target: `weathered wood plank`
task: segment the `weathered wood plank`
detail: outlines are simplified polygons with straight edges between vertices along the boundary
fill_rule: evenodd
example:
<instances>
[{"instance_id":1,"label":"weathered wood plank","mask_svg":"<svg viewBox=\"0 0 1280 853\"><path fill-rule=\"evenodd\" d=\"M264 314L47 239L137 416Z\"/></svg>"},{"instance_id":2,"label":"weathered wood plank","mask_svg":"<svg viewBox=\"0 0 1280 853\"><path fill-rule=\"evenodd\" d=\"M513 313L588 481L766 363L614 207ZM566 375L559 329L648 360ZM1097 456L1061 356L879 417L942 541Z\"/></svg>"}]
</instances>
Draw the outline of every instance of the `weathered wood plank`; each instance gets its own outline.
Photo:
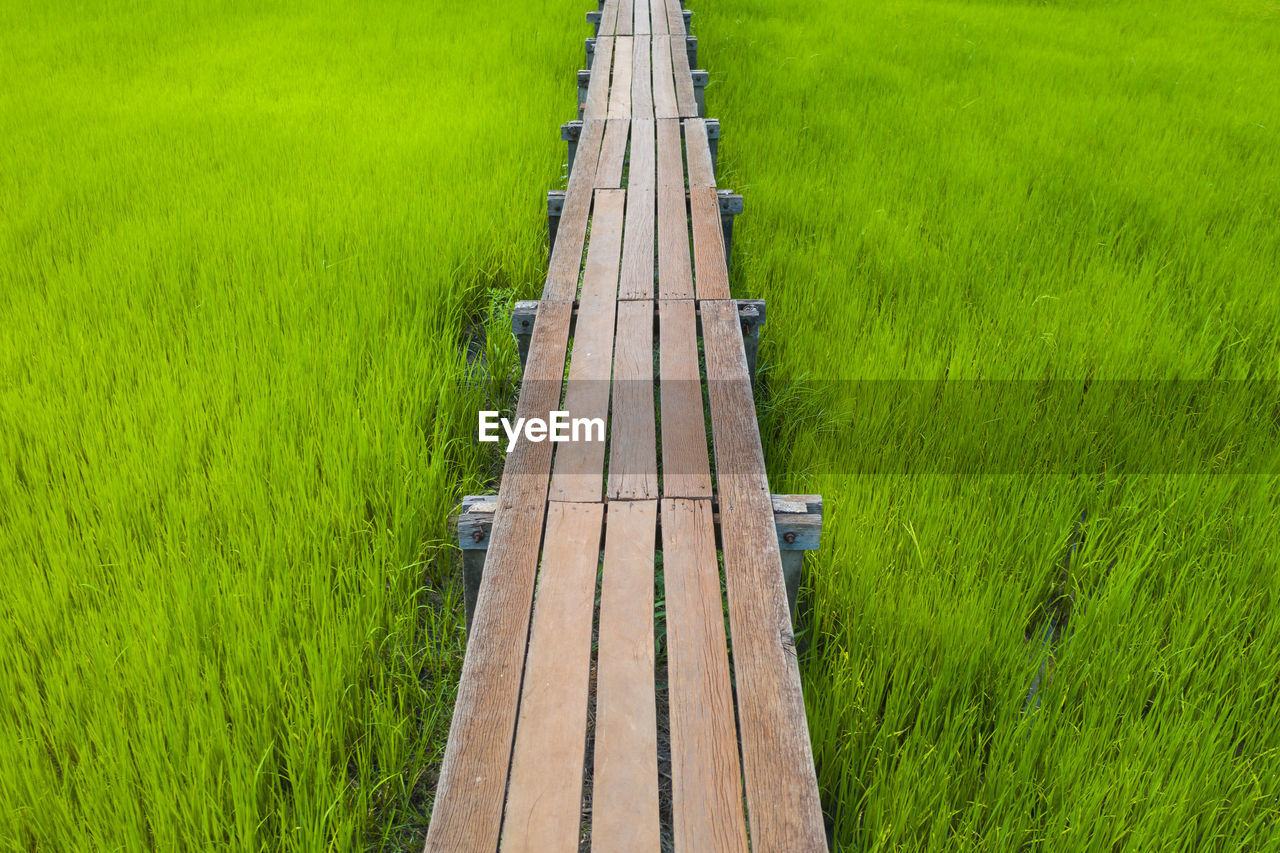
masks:
<instances>
[{"instance_id":1,"label":"weathered wood plank","mask_svg":"<svg viewBox=\"0 0 1280 853\"><path fill-rule=\"evenodd\" d=\"M708 389L713 432L738 713L752 849L758 853L826 850L826 840L766 473L736 307L729 301L708 300L700 303Z\"/></svg>"},{"instance_id":2,"label":"weathered wood plank","mask_svg":"<svg viewBox=\"0 0 1280 853\"><path fill-rule=\"evenodd\" d=\"M556 239L550 258L547 280L542 296L542 301L573 301L576 297L588 222L593 198L593 188L606 122L599 120L584 121L573 171L570 176Z\"/></svg>"},{"instance_id":3,"label":"weathered wood plank","mask_svg":"<svg viewBox=\"0 0 1280 853\"><path fill-rule=\"evenodd\" d=\"M547 512L546 531L521 696L502 833L503 853L545 853L549 851L576 851L580 821L596 571L598 567L604 505L551 503Z\"/></svg>"},{"instance_id":4,"label":"weathered wood plank","mask_svg":"<svg viewBox=\"0 0 1280 853\"><path fill-rule=\"evenodd\" d=\"M672 35L670 49L672 61L673 75L679 115L683 117L696 117L699 113L695 96L694 87L688 63L688 56L684 36Z\"/></svg>"},{"instance_id":5,"label":"weathered wood plank","mask_svg":"<svg viewBox=\"0 0 1280 853\"><path fill-rule=\"evenodd\" d=\"M597 32L597 38L602 37L611 37L616 35L617 31L617 23L619 0L605 0L601 11L601 20L599 28Z\"/></svg>"},{"instance_id":6,"label":"weathered wood plank","mask_svg":"<svg viewBox=\"0 0 1280 853\"><path fill-rule=\"evenodd\" d=\"M694 294L689 243L689 231L679 121L658 119L657 123L658 237L658 290L660 298L692 298Z\"/></svg>"},{"instance_id":7,"label":"weathered wood plank","mask_svg":"<svg viewBox=\"0 0 1280 853\"><path fill-rule=\"evenodd\" d=\"M473 620L425 846L426 853L491 853L497 847L513 739L540 541L553 449L549 443L519 442L506 457L493 528ZM517 408L518 417L545 417L558 407L572 313L570 302L548 303L539 306Z\"/></svg>"},{"instance_id":8,"label":"weathered wood plank","mask_svg":"<svg viewBox=\"0 0 1280 853\"><path fill-rule=\"evenodd\" d=\"M647 36L636 36L633 49L632 92L632 117L637 120L652 120L654 111L652 88L652 72L651 39Z\"/></svg>"},{"instance_id":9,"label":"weathered wood plank","mask_svg":"<svg viewBox=\"0 0 1280 853\"><path fill-rule=\"evenodd\" d=\"M609 119L606 123L606 127L594 183L597 188L617 188L621 186L623 170L625 162L630 123L628 119Z\"/></svg>"},{"instance_id":10,"label":"weathered wood plank","mask_svg":"<svg viewBox=\"0 0 1280 853\"><path fill-rule=\"evenodd\" d=\"M658 497L653 356L654 303L650 300L619 302L613 370L613 393L607 497L611 499L650 499Z\"/></svg>"},{"instance_id":11,"label":"weathered wood plank","mask_svg":"<svg viewBox=\"0 0 1280 853\"><path fill-rule=\"evenodd\" d=\"M598 418L607 425L615 322L615 313L621 251L625 190L597 190L591 238L583 271L583 284L563 407L571 418ZM603 495L605 443L601 434L598 440L578 440L558 443L549 491L550 499L558 501L600 501Z\"/></svg>"},{"instance_id":12,"label":"weathered wood plank","mask_svg":"<svg viewBox=\"0 0 1280 853\"><path fill-rule=\"evenodd\" d=\"M628 188L636 190L646 189L652 191L656 189L657 183L656 158L656 125L654 119L636 119L633 123L630 152L630 163L628 177Z\"/></svg>"},{"instance_id":13,"label":"weathered wood plank","mask_svg":"<svg viewBox=\"0 0 1280 853\"><path fill-rule=\"evenodd\" d=\"M610 85L607 114L609 119L629 119L631 115L632 94L633 48L634 40L630 38L616 38L613 56L613 70Z\"/></svg>"},{"instance_id":14,"label":"weathered wood plank","mask_svg":"<svg viewBox=\"0 0 1280 853\"><path fill-rule=\"evenodd\" d=\"M651 60L653 83L653 98L656 118L678 118L679 111L672 71L671 48L671 37L655 35L652 39Z\"/></svg>"},{"instance_id":15,"label":"weathered wood plank","mask_svg":"<svg viewBox=\"0 0 1280 853\"><path fill-rule=\"evenodd\" d=\"M698 353L696 317L692 300L661 300L659 304L660 346L659 353L662 469L662 492L665 497L703 498L711 496L711 481Z\"/></svg>"},{"instance_id":16,"label":"weathered wood plank","mask_svg":"<svg viewBox=\"0 0 1280 853\"><path fill-rule=\"evenodd\" d=\"M652 853L660 848L659 826L656 706L654 688L654 557L657 501L621 501L608 504L600 605L592 800L592 849L609 853Z\"/></svg>"},{"instance_id":17,"label":"weathered wood plank","mask_svg":"<svg viewBox=\"0 0 1280 853\"><path fill-rule=\"evenodd\" d=\"M654 294L655 254L656 175L655 166L655 125L653 120L636 120L632 124L625 231L619 299L652 299Z\"/></svg>"},{"instance_id":18,"label":"weathered wood plank","mask_svg":"<svg viewBox=\"0 0 1280 853\"><path fill-rule=\"evenodd\" d=\"M635 0L634 5L634 14L633 33L637 37L650 35L652 30L650 18L651 14L650 9L650 0ZM637 43L637 51L640 47Z\"/></svg>"},{"instance_id":19,"label":"weathered wood plank","mask_svg":"<svg viewBox=\"0 0 1280 853\"><path fill-rule=\"evenodd\" d=\"M683 121L688 174L688 184L691 189L700 187L715 188L715 180L705 120L698 118L691 118Z\"/></svg>"},{"instance_id":20,"label":"weathered wood plank","mask_svg":"<svg viewBox=\"0 0 1280 853\"><path fill-rule=\"evenodd\" d=\"M724 239L716 191L714 188L696 187L689 190L690 210L692 225L697 298L701 300L710 299L729 299L730 293Z\"/></svg>"},{"instance_id":21,"label":"weathered wood plank","mask_svg":"<svg viewBox=\"0 0 1280 853\"><path fill-rule=\"evenodd\" d=\"M668 34L667 12L665 4L665 0L650 0L651 20L651 32L655 36Z\"/></svg>"},{"instance_id":22,"label":"weathered wood plank","mask_svg":"<svg viewBox=\"0 0 1280 853\"><path fill-rule=\"evenodd\" d=\"M680 0L665 0L668 33L674 38L682 38L687 34L683 14L683 8ZM661 0L654 0L655 4Z\"/></svg>"},{"instance_id":23,"label":"weathered wood plank","mask_svg":"<svg viewBox=\"0 0 1280 853\"><path fill-rule=\"evenodd\" d=\"M748 847L742 805L742 788L718 566L709 500L662 500L663 572L667 619L675 849L687 850L746 851Z\"/></svg>"},{"instance_id":24,"label":"weathered wood plank","mask_svg":"<svg viewBox=\"0 0 1280 853\"><path fill-rule=\"evenodd\" d=\"M590 79L584 104L583 120L607 118L609 93L615 38L602 36L596 39Z\"/></svg>"},{"instance_id":25,"label":"weathered wood plank","mask_svg":"<svg viewBox=\"0 0 1280 853\"><path fill-rule=\"evenodd\" d=\"M619 0L617 10L616 28L615 31L617 36L630 36L633 34L634 14L633 0Z\"/></svg>"}]
</instances>

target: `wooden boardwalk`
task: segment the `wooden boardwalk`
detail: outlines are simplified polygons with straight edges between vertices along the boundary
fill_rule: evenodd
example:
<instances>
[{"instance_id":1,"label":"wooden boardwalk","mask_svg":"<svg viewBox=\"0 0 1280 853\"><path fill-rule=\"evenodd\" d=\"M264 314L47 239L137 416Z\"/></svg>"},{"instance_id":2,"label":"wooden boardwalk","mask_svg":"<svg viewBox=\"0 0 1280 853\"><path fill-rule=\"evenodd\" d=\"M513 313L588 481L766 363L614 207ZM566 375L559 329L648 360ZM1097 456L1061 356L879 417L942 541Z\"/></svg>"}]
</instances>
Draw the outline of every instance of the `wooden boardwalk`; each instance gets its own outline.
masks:
<instances>
[{"instance_id":1,"label":"wooden boardwalk","mask_svg":"<svg viewBox=\"0 0 1280 853\"><path fill-rule=\"evenodd\" d=\"M608 442L517 442L506 458L427 841L427 851L576 851L581 841L584 778L593 670L595 675L590 831L594 851L657 851L660 845L658 746L655 689L655 570L661 566L666 610L674 842L681 851L809 851L827 848L807 728L773 503L764 465L738 303L730 298L726 245L711 148L680 0L608 0L602 5L568 184L529 344L517 416L546 418L551 411L608 418Z\"/></svg>"}]
</instances>

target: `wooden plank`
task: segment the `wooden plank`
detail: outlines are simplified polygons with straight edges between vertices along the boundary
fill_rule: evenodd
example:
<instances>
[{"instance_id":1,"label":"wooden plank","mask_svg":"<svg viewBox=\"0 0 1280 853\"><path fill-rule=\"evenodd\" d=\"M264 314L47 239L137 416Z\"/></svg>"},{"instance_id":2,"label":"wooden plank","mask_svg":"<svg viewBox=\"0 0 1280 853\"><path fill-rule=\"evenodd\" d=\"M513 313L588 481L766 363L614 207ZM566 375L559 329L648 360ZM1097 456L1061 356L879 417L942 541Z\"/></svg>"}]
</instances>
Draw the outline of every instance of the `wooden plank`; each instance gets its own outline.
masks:
<instances>
[{"instance_id":1,"label":"wooden plank","mask_svg":"<svg viewBox=\"0 0 1280 853\"><path fill-rule=\"evenodd\" d=\"M471 629L425 847L426 853L491 853L497 846L512 746L537 563L553 449L549 443L518 442L508 455L497 501L497 509ZM544 417L558 407L572 313L571 302L541 304L534 327L517 408L518 417Z\"/></svg>"},{"instance_id":2,"label":"wooden plank","mask_svg":"<svg viewBox=\"0 0 1280 853\"><path fill-rule=\"evenodd\" d=\"M583 120L607 118L610 80L615 39L611 37L597 37L595 44L594 57L592 63L590 79L584 105Z\"/></svg>"},{"instance_id":3,"label":"wooden plank","mask_svg":"<svg viewBox=\"0 0 1280 853\"><path fill-rule=\"evenodd\" d=\"M634 63L633 56L633 38L617 38L615 42L613 56L613 69L609 92L607 116L611 119L627 119L631 118L632 75Z\"/></svg>"},{"instance_id":4,"label":"wooden plank","mask_svg":"<svg viewBox=\"0 0 1280 853\"><path fill-rule=\"evenodd\" d=\"M576 297L588 222L593 198L593 187L606 123L599 120L584 121L573 171L570 176L556 240L551 253L547 279L542 296L542 301L573 301Z\"/></svg>"},{"instance_id":5,"label":"wooden plank","mask_svg":"<svg viewBox=\"0 0 1280 853\"><path fill-rule=\"evenodd\" d=\"M571 418L599 418L606 424L608 419L616 301L620 262L625 190L598 190L596 196L591 238L583 271L583 283L563 407ZM549 494L551 501L601 501L603 492L605 449L604 435L590 436L601 440L577 440L557 443Z\"/></svg>"},{"instance_id":6,"label":"wooden plank","mask_svg":"<svg viewBox=\"0 0 1280 853\"><path fill-rule=\"evenodd\" d=\"M667 500L662 500L663 574L666 600L675 848L681 850L747 851L747 840L742 805L742 788L717 555L709 500Z\"/></svg>"},{"instance_id":7,"label":"wooden plank","mask_svg":"<svg viewBox=\"0 0 1280 853\"><path fill-rule=\"evenodd\" d=\"M728 299L730 295L723 231L716 192L715 188L698 187L690 189L689 193L693 238L694 264L698 300L711 299Z\"/></svg>"},{"instance_id":8,"label":"wooden plank","mask_svg":"<svg viewBox=\"0 0 1280 853\"><path fill-rule=\"evenodd\" d=\"M598 188L619 188L621 184L626 154L630 123L628 119L608 119L606 125L603 142L598 162L594 184Z\"/></svg>"},{"instance_id":9,"label":"wooden plank","mask_svg":"<svg viewBox=\"0 0 1280 853\"><path fill-rule=\"evenodd\" d=\"M654 236L655 194L653 189L628 189L626 221L619 300L653 299L655 262L654 255Z\"/></svg>"},{"instance_id":10,"label":"wooden plank","mask_svg":"<svg viewBox=\"0 0 1280 853\"><path fill-rule=\"evenodd\" d=\"M619 299L653 299L655 265L655 214L656 210L655 127L653 120L636 120L632 123L630 167L628 182L627 205Z\"/></svg>"},{"instance_id":11,"label":"wooden plank","mask_svg":"<svg viewBox=\"0 0 1280 853\"><path fill-rule=\"evenodd\" d=\"M689 188L706 187L714 189L716 185L705 121L699 118L691 118L684 121L684 135L686 150L688 177Z\"/></svg>"},{"instance_id":12,"label":"wooden plank","mask_svg":"<svg viewBox=\"0 0 1280 853\"><path fill-rule=\"evenodd\" d=\"M596 851L650 853L660 849L659 826L656 708L654 689L654 556L657 501L622 501L609 504L600 603L592 800L592 849Z\"/></svg>"},{"instance_id":13,"label":"wooden plank","mask_svg":"<svg viewBox=\"0 0 1280 853\"><path fill-rule=\"evenodd\" d=\"M689 243L689 231L679 124L677 120L659 120L657 122L657 171L658 189L657 202L658 224L658 289L660 298L692 298L694 294Z\"/></svg>"},{"instance_id":14,"label":"wooden plank","mask_svg":"<svg viewBox=\"0 0 1280 853\"><path fill-rule=\"evenodd\" d=\"M634 17L633 32L636 37L651 35L652 30L650 18L651 14L649 0L634 0ZM636 49L639 50L639 44Z\"/></svg>"},{"instance_id":15,"label":"wooden plank","mask_svg":"<svg viewBox=\"0 0 1280 853\"><path fill-rule=\"evenodd\" d=\"M502 834L503 853L538 853L576 850L580 823L594 603L604 505L552 503L547 512L546 532L523 683Z\"/></svg>"},{"instance_id":16,"label":"wooden plank","mask_svg":"<svg viewBox=\"0 0 1280 853\"><path fill-rule=\"evenodd\" d=\"M682 38L687 35L683 15L683 8L680 0L665 0L667 25L668 31L672 38ZM663 0L654 0L656 4Z\"/></svg>"},{"instance_id":17,"label":"wooden plank","mask_svg":"<svg viewBox=\"0 0 1280 853\"><path fill-rule=\"evenodd\" d=\"M652 120L654 111L652 89L651 39L647 36L636 36L633 48L632 95L632 116L636 119Z\"/></svg>"},{"instance_id":18,"label":"wooden plank","mask_svg":"<svg viewBox=\"0 0 1280 853\"><path fill-rule=\"evenodd\" d=\"M636 119L633 123L633 129L630 150L630 163L628 179L628 188L633 189L655 190L657 185L656 156L656 125L654 119Z\"/></svg>"},{"instance_id":19,"label":"wooden plank","mask_svg":"<svg viewBox=\"0 0 1280 853\"><path fill-rule=\"evenodd\" d=\"M621 36L631 36L633 32L634 16L633 0L619 0L617 6L616 35Z\"/></svg>"},{"instance_id":20,"label":"wooden plank","mask_svg":"<svg viewBox=\"0 0 1280 853\"><path fill-rule=\"evenodd\" d=\"M767 479L736 307L731 301L707 300L700 305L721 514L721 527L743 764L752 848L759 853L774 851L826 851L826 840Z\"/></svg>"},{"instance_id":21,"label":"wooden plank","mask_svg":"<svg viewBox=\"0 0 1280 853\"><path fill-rule=\"evenodd\" d=\"M650 0L651 16L651 32L655 36L668 34L668 30L667 13L665 5L665 0Z\"/></svg>"},{"instance_id":22,"label":"wooden plank","mask_svg":"<svg viewBox=\"0 0 1280 853\"><path fill-rule=\"evenodd\" d=\"M658 497L656 446L653 353L654 304L649 300L618 303L613 372L613 393L607 497L611 499L649 499Z\"/></svg>"},{"instance_id":23,"label":"wooden plank","mask_svg":"<svg viewBox=\"0 0 1280 853\"><path fill-rule=\"evenodd\" d=\"M687 48L684 42L684 36L671 35L671 53L674 83L680 117L695 117L699 114L695 96L693 83L688 62Z\"/></svg>"},{"instance_id":24,"label":"wooden plank","mask_svg":"<svg viewBox=\"0 0 1280 853\"><path fill-rule=\"evenodd\" d=\"M653 81L653 99L656 118L678 118L679 112L672 73L671 52L671 37L654 35L652 39L651 62Z\"/></svg>"},{"instance_id":25,"label":"wooden plank","mask_svg":"<svg viewBox=\"0 0 1280 853\"><path fill-rule=\"evenodd\" d=\"M662 492L665 497L703 498L711 496L711 482L698 354L695 310L692 300L661 300L659 304L660 334L660 387L662 470Z\"/></svg>"},{"instance_id":26,"label":"wooden plank","mask_svg":"<svg viewBox=\"0 0 1280 853\"><path fill-rule=\"evenodd\" d=\"M605 0L601 9L601 19L599 28L596 34L597 38L602 37L611 37L616 35L619 0Z\"/></svg>"}]
</instances>

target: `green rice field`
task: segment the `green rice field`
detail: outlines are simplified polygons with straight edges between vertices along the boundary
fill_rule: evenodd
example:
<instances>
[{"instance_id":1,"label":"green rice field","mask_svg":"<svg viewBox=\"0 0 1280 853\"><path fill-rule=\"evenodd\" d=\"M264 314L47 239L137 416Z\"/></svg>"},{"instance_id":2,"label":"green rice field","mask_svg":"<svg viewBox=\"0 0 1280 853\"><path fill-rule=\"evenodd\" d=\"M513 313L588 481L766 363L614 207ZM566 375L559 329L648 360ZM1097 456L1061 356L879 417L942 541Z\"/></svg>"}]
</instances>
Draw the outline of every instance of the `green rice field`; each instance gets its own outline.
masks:
<instances>
[{"instance_id":1,"label":"green rice field","mask_svg":"<svg viewBox=\"0 0 1280 853\"><path fill-rule=\"evenodd\" d=\"M757 399L773 491L824 495L823 548L806 563L800 670L833 850L1280 850L1280 5L1272 0L1014 2L690 0L710 115L721 119L720 184L746 196L732 246L734 296L767 299ZM449 515L462 495L495 489L496 459L474 442L476 409L506 407L519 375L508 304L539 293L546 262L545 190L564 186L559 123L572 118L588 3L128 2L0 3L0 798L0 850L420 850L464 651L462 592Z\"/></svg>"}]
</instances>

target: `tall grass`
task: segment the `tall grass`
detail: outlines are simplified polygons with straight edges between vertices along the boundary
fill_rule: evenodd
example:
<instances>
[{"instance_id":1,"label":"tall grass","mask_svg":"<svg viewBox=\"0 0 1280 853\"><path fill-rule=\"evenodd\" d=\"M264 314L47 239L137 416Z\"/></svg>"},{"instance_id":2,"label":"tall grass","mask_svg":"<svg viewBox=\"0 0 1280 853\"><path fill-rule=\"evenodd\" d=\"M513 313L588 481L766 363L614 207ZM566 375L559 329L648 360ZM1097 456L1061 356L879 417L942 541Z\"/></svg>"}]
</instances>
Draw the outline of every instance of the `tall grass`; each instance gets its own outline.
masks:
<instances>
[{"instance_id":1,"label":"tall grass","mask_svg":"<svg viewBox=\"0 0 1280 853\"><path fill-rule=\"evenodd\" d=\"M821 785L838 849L1280 850L1280 518L1277 511L1276 380L1280 370L1280 136L1280 90L1274 84L1280 17L1275 3L925 2L779 4L744 0L728 4L694 4L700 65L713 70L708 112L723 119L720 182L745 192L748 206L735 231L735 294L770 300L761 353L764 425L774 490L823 492L828 512L823 548L808 566L809 651L801 663ZM1071 416L1083 392L1107 395L1116 413L1096 443L1073 421L993 420L959 380L1005 383L1007 397ZM1143 406L1142 393L1173 394L1157 379L1199 382L1199 407ZM959 394L958 408L931 408L943 392Z\"/></svg>"},{"instance_id":2,"label":"tall grass","mask_svg":"<svg viewBox=\"0 0 1280 853\"><path fill-rule=\"evenodd\" d=\"M515 355L509 337L479 335L490 303L536 292L546 254L539 193L556 181L561 157L554 118L571 112L579 26L558 4L535 2L470 7L407 3L7 3L0 11L0 471L0 850L100 850L417 848L427 817L463 647L447 516L460 494L481 489L491 461L473 443L475 410L501 394ZM466 353L486 360L493 382L476 381Z\"/></svg>"}]
</instances>

